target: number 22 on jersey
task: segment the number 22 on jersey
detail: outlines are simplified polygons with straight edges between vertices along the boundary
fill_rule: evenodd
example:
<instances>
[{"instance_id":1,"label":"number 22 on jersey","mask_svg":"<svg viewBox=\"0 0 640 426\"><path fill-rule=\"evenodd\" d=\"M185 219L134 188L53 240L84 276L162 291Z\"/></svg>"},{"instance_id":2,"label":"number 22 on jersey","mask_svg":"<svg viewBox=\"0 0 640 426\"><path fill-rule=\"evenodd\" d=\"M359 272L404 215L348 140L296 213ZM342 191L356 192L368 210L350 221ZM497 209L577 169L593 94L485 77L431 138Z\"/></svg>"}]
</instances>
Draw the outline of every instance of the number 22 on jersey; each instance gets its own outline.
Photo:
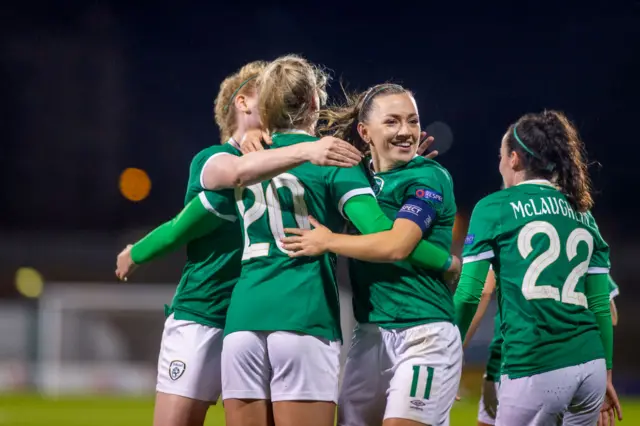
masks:
<instances>
[{"instance_id":1,"label":"number 22 on jersey","mask_svg":"<svg viewBox=\"0 0 640 426\"><path fill-rule=\"evenodd\" d=\"M535 221L527 224L519 233L517 244L520 255L526 259L533 249L532 244L533 237L538 234L545 234L549 239L549 248L533 259L524 276L522 284L522 293L527 300L540 299L553 299L564 303L588 307L586 296L575 289L580 279L587 273L594 246L593 236L584 228L575 228L566 240L566 254L569 261L573 260L577 254L578 245L582 242L586 242L588 249L587 259L576 266L568 275L562 287L562 295L556 287L548 285L537 285L538 278L545 269L559 259L561 252L561 243L559 234L553 225L545 221Z\"/></svg>"},{"instance_id":2,"label":"number 22 on jersey","mask_svg":"<svg viewBox=\"0 0 640 426\"><path fill-rule=\"evenodd\" d=\"M235 188L235 196L238 210L243 222L244 232L244 247L242 261L257 257L268 256L271 243L265 242L251 241L249 230L252 225L259 226L256 222L266 214L268 218L268 225L274 241L278 249L283 253L289 254L282 246L281 239L285 237L283 213L293 214L298 227L304 229L310 229L307 204L304 199L305 188L302 184L293 174L283 173L271 179L264 189L261 183L256 184L243 188ZM291 206L286 206L284 211L278 193L279 188L287 188L291 193L293 202ZM250 191L253 195L254 200L252 205L246 210L243 200L244 191Z\"/></svg>"}]
</instances>

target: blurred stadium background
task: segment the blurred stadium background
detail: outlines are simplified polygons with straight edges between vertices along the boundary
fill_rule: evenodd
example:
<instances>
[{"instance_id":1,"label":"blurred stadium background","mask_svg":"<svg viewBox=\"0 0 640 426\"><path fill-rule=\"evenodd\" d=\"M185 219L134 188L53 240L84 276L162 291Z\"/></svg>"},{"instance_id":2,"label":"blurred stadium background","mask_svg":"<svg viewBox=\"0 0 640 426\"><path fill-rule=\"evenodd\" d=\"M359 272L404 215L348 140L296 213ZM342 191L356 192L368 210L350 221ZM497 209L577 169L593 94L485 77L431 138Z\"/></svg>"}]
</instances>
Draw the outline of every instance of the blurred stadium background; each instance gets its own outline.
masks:
<instances>
[{"instance_id":1,"label":"blurred stadium background","mask_svg":"<svg viewBox=\"0 0 640 426\"><path fill-rule=\"evenodd\" d=\"M218 139L211 117L212 101L223 78L246 62L295 52L330 68L354 90L393 78L415 91L423 124L436 137L441 161L453 174L459 211L455 230L456 250L460 249L474 202L501 185L496 165L499 142L505 127L522 113L549 108L565 110L578 124L594 163L592 170L596 191L595 217L612 248L613 276L621 288L613 379L624 398L625 425L640 424L640 365L637 346L640 321L632 312L640 307L635 276L640 250L634 187L638 189L636 129L640 91L640 9L638 1L595 6L514 6L508 10L480 6L463 11L426 1L414 7L395 4L389 17L373 3L333 5L210 4L192 8L159 1L152 7L108 1L88 2L75 1L34 7L26 2L7 4L3 20L1 46L3 100L1 104L0 205L0 426L150 425L158 348L164 319L163 304L169 303L182 266L181 252L140 270L128 285L114 280L115 256L123 247L180 211L191 156ZM461 401L454 407L453 426L475 424L477 393L492 331L491 309L466 355ZM345 339L350 335L351 324L348 280L340 269ZM219 406L209 415L209 425L224 424Z\"/></svg>"}]
</instances>

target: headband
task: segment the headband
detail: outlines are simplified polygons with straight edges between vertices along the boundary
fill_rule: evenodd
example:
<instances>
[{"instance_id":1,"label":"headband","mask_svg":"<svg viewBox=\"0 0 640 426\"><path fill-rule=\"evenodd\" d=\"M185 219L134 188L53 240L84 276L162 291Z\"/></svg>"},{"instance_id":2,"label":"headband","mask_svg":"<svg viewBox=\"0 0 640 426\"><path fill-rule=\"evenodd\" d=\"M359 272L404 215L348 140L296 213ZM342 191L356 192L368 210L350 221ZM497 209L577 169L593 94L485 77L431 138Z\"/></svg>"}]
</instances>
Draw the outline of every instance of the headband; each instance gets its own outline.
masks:
<instances>
[{"instance_id":1,"label":"headband","mask_svg":"<svg viewBox=\"0 0 640 426\"><path fill-rule=\"evenodd\" d=\"M513 130L513 135L516 140L521 147L528 153L532 156L539 160L543 160L541 156L529 148L519 137L516 130L517 124L515 124ZM549 171L553 171L555 168L555 164L551 162L547 164L546 169Z\"/></svg>"},{"instance_id":2,"label":"headband","mask_svg":"<svg viewBox=\"0 0 640 426\"><path fill-rule=\"evenodd\" d=\"M234 91L228 103L224 106L224 111L227 111L229 107L234 100L236 96L241 89L245 85L250 81L258 77L256 76L252 76L241 83L238 88Z\"/></svg>"}]
</instances>

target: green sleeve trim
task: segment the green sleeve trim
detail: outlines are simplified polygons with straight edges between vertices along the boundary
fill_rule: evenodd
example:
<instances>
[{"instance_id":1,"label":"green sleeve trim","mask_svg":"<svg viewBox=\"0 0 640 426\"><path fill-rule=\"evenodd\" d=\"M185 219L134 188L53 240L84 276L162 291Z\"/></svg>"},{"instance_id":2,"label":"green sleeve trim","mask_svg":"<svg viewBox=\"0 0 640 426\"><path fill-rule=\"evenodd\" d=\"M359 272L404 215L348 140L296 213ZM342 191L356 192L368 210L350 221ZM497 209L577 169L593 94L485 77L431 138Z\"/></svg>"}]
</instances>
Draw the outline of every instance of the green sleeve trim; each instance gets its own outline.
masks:
<instances>
[{"instance_id":1,"label":"green sleeve trim","mask_svg":"<svg viewBox=\"0 0 640 426\"><path fill-rule=\"evenodd\" d=\"M482 260L471 263L464 264L462 271L460 280L454 296L455 321L460 331L462 340L464 340L478 307L490 265L489 260Z\"/></svg>"},{"instance_id":2,"label":"green sleeve trim","mask_svg":"<svg viewBox=\"0 0 640 426\"><path fill-rule=\"evenodd\" d=\"M362 234L369 234L381 232L389 230L393 227L393 221L386 216L378 204L375 198L368 195L357 195L350 198L344 205L344 211L346 216ZM405 260L412 264L427 269L439 271L446 271L450 266L452 261L451 254L447 251L426 240L421 240L413 251Z\"/></svg>"},{"instance_id":3,"label":"green sleeve trim","mask_svg":"<svg viewBox=\"0 0 640 426\"><path fill-rule=\"evenodd\" d=\"M141 264L149 262L176 250L190 241L201 237L212 232L224 223L229 223L224 219L209 212L202 203L200 197L194 197L176 217L154 229L132 247L131 254L134 263Z\"/></svg>"},{"instance_id":4,"label":"green sleeve trim","mask_svg":"<svg viewBox=\"0 0 640 426\"><path fill-rule=\"evenodd\" d=\"M586 284L586 294L589 310L593 312L600 333L605 354L605 358L607 369L612 369L613 349L613 327L612 323L610 305L609 284L608 275L604 274L587 275Z\"/></svg>"}]
</instances>

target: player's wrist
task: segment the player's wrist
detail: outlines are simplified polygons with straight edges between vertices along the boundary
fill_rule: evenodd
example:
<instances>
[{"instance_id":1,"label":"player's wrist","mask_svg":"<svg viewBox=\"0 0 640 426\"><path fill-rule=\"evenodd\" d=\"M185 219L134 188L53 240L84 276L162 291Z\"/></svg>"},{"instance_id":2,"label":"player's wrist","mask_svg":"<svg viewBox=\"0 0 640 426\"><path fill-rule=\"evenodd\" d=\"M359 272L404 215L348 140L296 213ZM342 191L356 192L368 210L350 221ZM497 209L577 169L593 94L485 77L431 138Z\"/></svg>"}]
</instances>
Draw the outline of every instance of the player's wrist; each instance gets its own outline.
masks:
<instances>
[{"instance_id":1,"label":"player's wrist","mask_svg":"<svg viewBox=\"0 0 640 426\"><path fill-rule=\"evenodd\" d=\"M130 251L129 252L129 259L132 265L136 266L143 262L141 262L141 257L142 256L140 256L138 243L137 243L132 246Z\"/></svg>"},{"instance_id":2,"label":"player's wrist","mask_svg":"<svg viewBox=\"0 0 640 426\"><path fill-rule=\"evenodd\" d=\"M303 162L312 161L313 157L312 151L314 147L312 144L315 142L304 142L294 145L298 149L293 153L297 161Z\"/></svg>"}]
</instances>

